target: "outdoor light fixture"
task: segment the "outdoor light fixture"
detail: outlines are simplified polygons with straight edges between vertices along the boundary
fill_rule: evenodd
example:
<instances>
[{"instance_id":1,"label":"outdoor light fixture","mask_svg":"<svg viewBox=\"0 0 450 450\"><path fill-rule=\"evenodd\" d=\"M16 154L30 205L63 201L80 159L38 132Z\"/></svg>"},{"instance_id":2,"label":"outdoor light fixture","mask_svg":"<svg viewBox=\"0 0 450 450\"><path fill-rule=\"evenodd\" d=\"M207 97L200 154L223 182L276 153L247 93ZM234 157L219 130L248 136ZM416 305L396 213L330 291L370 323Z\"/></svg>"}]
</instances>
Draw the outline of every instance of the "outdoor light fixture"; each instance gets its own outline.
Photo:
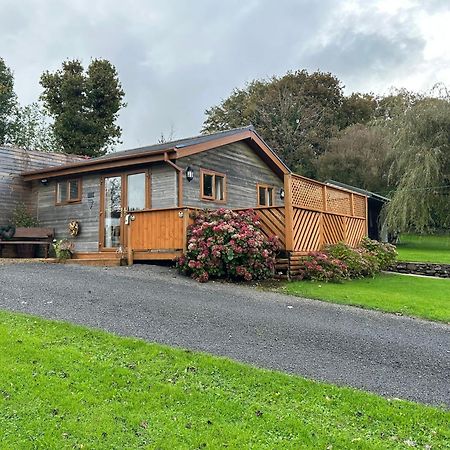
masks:
<instances>
[{"instance_id":1,"label":"outdoor light fixture","mask_svg":"<svg viewBox=\"0 0 450 450\"><path fill-rule=\"evenodd\" d=\"M285 193L284 188L280 188L279 195L281 200L284 200L285 196Z\"/></svg>"},{"instance_id":2,"label":"outdoor light fixture","mask_svg":"<svg viewBox=\"0 0 450 450\"><path fill-rule=\"evenodd\" d=\"M192 181L194 177L194 173L193 169L189 166L188 165L185 172L187 181L190 182Z\"/></svg>"},{"instance_id":3,"label":"outdoor light fixture","mask_svg":"<svg viewBox=\"0 0 450 450\"><path fill-rule=\"evenodd\" d=\"M48 179L41 179L41 183L44 185L47 185L48 183Z\"/></svg>"}]
</instances>

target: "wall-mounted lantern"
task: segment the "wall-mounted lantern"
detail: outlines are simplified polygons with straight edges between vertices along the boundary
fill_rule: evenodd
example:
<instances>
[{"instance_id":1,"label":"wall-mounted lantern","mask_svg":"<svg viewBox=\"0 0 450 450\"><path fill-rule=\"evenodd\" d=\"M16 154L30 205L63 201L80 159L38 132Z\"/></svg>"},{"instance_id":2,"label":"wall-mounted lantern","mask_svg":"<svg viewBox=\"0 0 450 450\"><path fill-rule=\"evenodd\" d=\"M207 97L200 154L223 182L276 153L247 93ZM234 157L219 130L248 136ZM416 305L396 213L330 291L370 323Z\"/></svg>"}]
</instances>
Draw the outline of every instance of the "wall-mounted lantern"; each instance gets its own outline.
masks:
<instances>
[{"instance_id":1,"label":"wall-mounted lantern","mask_svg":"<svg viewBox=\"0 0 450 450\"><path fill-rule=\"evenodd\" d=\"M284 188L280 188L279 195L281 200L284 200L285 196L285 193Z\"/></svg>"},{"instance_id":2,"label":"wall-mounted lantern","mask_svg":"<svg viewBox=\"0 0 450 450\"><path fill-rule=\"evenodd\" d=\"M194 172L191 166L188 166L185 171L186 178L188 182L191 182L193 180L194 176Z\"/></svg>"}]
</instances>

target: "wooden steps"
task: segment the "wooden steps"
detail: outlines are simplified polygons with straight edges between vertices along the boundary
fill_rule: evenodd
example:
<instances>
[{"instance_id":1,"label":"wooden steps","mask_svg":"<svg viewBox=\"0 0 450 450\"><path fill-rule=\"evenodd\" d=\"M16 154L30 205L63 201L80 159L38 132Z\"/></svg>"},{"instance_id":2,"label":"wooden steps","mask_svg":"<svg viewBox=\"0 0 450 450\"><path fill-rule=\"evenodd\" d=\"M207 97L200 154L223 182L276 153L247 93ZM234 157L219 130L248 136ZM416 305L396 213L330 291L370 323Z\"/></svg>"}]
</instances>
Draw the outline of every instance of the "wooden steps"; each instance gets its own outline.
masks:
<instances>
[{"instance_id":1,"label":"wooden steps","mask_svg":"<svg viewBox=\"0 0 450 450\"><path fill-rule=\"evenodd\" d=\"M93 257L91 258L80 258L68 259L64 261L61 261L61 263L72 265L94 266L107 267L111 267L123 265L127 262L123 259L117 258L99 258Z\"/></svg>"}]
</instances>

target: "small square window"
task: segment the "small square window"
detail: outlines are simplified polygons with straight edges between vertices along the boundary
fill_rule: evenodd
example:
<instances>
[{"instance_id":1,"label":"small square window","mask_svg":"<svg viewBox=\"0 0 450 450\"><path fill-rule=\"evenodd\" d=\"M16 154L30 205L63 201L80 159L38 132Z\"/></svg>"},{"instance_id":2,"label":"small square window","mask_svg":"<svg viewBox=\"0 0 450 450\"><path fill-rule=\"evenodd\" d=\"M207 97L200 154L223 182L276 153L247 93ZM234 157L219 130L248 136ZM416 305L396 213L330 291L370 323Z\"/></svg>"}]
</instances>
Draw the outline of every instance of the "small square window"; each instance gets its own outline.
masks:
<instances>
[{"instance_id":1,"label":"small square window","mask_svg":"<svg viewBox=\"0 0 450 450\"><path fill-rule=\"evenodd\" d=\"M226 202L226 176L222 174L211 171L201 169L201 199L219 202Z\"/></svg>"},{"instance_id":2,"label":"small square window","mask_svg":"<svg viewBox=\"0 0 450 450\"><path fill-rule=\"evenodd\" d=\"M258 184L257 187L257 194L258 206L273 206L274 202L274 190L273 186L262 185Z\"/></svg>"},{"instance_id":3,"label":"small square window","mask_svg":"<svg viewBox=\"0 0 450 450\"><path fill-rule=\"evenodd\" d=\"M81 179L73 179L71 180L61 181L56 183L56 204L61 205L69 203L73 203L81 201Z\"/></svg>"}]
</instances>

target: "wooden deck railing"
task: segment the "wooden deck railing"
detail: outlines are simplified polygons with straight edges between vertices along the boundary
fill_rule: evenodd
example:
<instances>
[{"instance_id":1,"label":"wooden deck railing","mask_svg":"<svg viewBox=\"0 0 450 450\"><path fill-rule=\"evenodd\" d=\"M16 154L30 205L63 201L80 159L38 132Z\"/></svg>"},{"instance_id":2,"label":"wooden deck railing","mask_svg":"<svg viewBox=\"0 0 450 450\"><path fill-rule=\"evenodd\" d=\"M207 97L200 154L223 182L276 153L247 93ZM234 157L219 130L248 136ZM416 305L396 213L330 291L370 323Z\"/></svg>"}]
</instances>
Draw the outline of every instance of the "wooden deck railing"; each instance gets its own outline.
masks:
<instances>
[{"instance_id":1,"label":"wooden deck railing","mask_svg":"<svg viewBox=\"0 0 450 450\"><path fill-rule=\"evenodd\" d=\"M289 251L305 252L319 250L325 245L339 242L343 242L356 247L367 232L367 197L345 190L328 186L323 183L293 174L285 175L284 185L285 193L285 236L285 249Z\"/></svg>"},{"instance_id":2,"label":"wooden deck railing","mask_svg":"<svg viewBox=\"0 0 450 450\"><path fill-rule=\"evenodd\" d=\"M127 227L127 239L128 259L161 259L174 258L186 249L187 235L187 227L192 221L190 215L196 208L168 208L162 209L136 211L131 213L133 219Z\"/></svg>"}]
</instances>

